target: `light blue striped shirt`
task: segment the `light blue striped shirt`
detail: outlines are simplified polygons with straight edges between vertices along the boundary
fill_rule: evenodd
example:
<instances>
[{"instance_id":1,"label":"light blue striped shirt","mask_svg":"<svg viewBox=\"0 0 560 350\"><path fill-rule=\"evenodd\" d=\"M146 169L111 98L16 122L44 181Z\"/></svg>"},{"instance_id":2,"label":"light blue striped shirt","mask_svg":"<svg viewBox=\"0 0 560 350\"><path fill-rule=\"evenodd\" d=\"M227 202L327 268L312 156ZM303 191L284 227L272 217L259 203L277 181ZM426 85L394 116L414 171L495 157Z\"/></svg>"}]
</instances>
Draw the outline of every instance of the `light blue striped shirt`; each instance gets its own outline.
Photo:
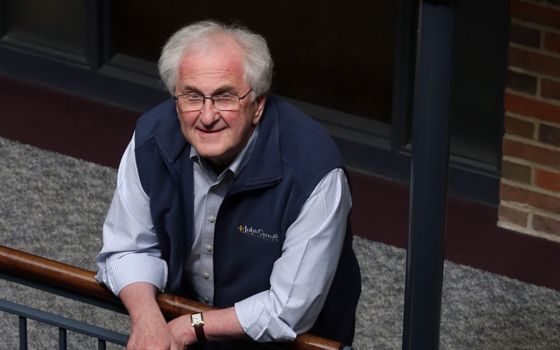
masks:
<instances>
[{"instance_id":1,"label":"light blue striped shirt","mask_svg":"<svg viewBox=\"0 0 560 350\"><path fill-rule=\"evenodd\" d=\"M335 169L325 176L304 204L298 217L287 230L281 256L275 263L270 278L271 288L235 303L236 315L245 332L253 339L259 341L289 341L295 339L296 335L307 331L311 328L323 306L337 267L345 235L347 219L351 206L351 198L346 178L342 169ZM126 285L137 282L149 282L162 291L167 281L167 265L161 258L158 242L150 217L149 200L141 185L136 164L134 136L123 155L119 168L116 190L103 227L103 247L97 258L99 269L96 278L108 286L117 295ZM227 169L217 176L200 158L192 147L190 156L194 161L195 239L185 266L188 277L201 301L211 304L214 292L213 277L213 249L214 227L218 210L229 188L249 158L255 140L258 136L258 127L247 145Z\"/></svg>"}]
</instances>

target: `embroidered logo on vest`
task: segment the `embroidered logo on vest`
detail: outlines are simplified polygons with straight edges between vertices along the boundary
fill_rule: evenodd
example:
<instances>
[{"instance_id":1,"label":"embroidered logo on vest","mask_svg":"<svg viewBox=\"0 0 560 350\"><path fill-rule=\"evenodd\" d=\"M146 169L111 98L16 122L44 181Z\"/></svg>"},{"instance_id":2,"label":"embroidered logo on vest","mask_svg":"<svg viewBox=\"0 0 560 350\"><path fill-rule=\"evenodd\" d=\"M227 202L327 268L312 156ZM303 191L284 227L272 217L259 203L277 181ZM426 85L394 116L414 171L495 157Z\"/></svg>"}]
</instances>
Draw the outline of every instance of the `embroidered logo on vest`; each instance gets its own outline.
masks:
<instances>
[{"instance_id":1,"label":"embroidered logo on vest","mask_svg":"<svg viewBox=\"0 0 560 350\"><path fill-rule=\"evenodd\" d=\"M255 227L240 224L237 228L241 233L249 237L268 241L273 242L278 242L278 234L271 234L266 232L261 228L253 228Z\"/></svg>"}]
</instances>

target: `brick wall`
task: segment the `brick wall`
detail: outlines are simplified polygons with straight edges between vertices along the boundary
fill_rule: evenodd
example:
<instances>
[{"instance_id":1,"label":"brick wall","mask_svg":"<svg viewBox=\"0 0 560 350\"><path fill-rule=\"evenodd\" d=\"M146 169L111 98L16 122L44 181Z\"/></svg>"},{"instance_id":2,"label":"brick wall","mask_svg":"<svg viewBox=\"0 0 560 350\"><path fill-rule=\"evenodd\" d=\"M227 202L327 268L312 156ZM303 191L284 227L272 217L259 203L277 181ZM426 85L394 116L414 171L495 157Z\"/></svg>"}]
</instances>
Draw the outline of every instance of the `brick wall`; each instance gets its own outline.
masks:
<instances>
[{"instance_id":1,"label":"brick wall","mask_svg":"<svg viewBox=\"0 0 560 350\"><path fill-rule=\"evenodd\" d=\"M507 80L505 95L505 134L503 140L502 174L498 225L513 230L554 240L560 241L560 0L511 0L511 20Z\"/></svg>"}]
</instances>

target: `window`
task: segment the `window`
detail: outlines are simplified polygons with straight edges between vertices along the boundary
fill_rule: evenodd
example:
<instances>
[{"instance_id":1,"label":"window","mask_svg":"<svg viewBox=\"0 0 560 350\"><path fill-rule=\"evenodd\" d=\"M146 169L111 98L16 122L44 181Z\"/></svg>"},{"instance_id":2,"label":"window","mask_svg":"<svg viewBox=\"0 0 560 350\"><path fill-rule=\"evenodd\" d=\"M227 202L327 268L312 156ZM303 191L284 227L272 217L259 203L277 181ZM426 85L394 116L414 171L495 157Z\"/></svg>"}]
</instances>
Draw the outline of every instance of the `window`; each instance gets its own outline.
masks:
<instances>
[{"instance_id":1,"label":"window","mask_svg":"<svg viewBox=\"0 0 560 350\"><path fill-rule=\"evenodd\" d=\"M4 4L5 14L5 31L7 39L33 45L38 49L57 50L62 52L81 56L85 56L85 20L85 1L71 0L52 0L47 2L40 0L5 0Z\"/></svg>"},{"instance_id":2,"label":"window","mask_svg":"<svg viewBox=\"0 0 560 350\"><path fill-rule=\"evenodd\" d=\"M275 63L275 75L273 81L273 91L288 97L390 124L391 114L394 40L395 36L395 4L391 1L377 1L365 0L346 2L320 1L276 2L272 5L262 1L193 1L167 0L158 2L148 1L123 0L117 2L115 12L116 52L155 62L166 39L177 29L196 20L213 18L228 22L237 20L265 36L269 44Z\"/></svg>"}]
</instances>

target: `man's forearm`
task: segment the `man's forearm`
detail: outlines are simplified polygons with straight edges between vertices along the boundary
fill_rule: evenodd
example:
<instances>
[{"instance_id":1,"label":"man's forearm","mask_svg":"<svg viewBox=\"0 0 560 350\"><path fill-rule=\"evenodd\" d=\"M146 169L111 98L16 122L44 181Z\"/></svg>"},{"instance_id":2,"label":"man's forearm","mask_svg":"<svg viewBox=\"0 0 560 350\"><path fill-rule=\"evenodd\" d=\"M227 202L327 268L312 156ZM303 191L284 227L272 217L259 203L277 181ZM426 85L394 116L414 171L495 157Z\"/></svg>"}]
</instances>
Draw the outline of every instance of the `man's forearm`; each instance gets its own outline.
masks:
<instances>
[{"instance_id":1,"label":"man's forearm","mask_svg":"<svg viewBox=\"0 0 560 350\"><path fill-rule=\"evenodd\" d=\"M156 299L157 289L152 284L139 282L141 283L134 283L127 286L119 293L119 297L125 306L132 321L136 320L143 316L153 314L161 314Z\"/></svg>"},{"instance_id":2,"label":"man's forearm","mask_svg":"<svg viewBox=\"0 0 560 350\"><path fill-rule=\"evenodd\" d=\"M221 341L234 338L248 338L237 318L234 307L203 312L204 324L204 331L207 341ZM185 315L175 319L169 323L172 332L175 338L179 340L182 345L190 345L197 342L195 331L191 324L191 320L190 315Z\"/></svg>"},{"instance_id":3,"label":"man's forearm","mask_svg":"<svg viewBox=\"0 0 560 350\"><path fill-rule=\"evenodd\" d=\"M160 310L156 300L157 288L149 283L140 282L128 285L119 293L119 297L127 309L131 320L131 334L127 345L127 349L145 349L149 348L178 349L182 349L182 347L174 337L165 319Z\"/></svg>"}]
</instances>

